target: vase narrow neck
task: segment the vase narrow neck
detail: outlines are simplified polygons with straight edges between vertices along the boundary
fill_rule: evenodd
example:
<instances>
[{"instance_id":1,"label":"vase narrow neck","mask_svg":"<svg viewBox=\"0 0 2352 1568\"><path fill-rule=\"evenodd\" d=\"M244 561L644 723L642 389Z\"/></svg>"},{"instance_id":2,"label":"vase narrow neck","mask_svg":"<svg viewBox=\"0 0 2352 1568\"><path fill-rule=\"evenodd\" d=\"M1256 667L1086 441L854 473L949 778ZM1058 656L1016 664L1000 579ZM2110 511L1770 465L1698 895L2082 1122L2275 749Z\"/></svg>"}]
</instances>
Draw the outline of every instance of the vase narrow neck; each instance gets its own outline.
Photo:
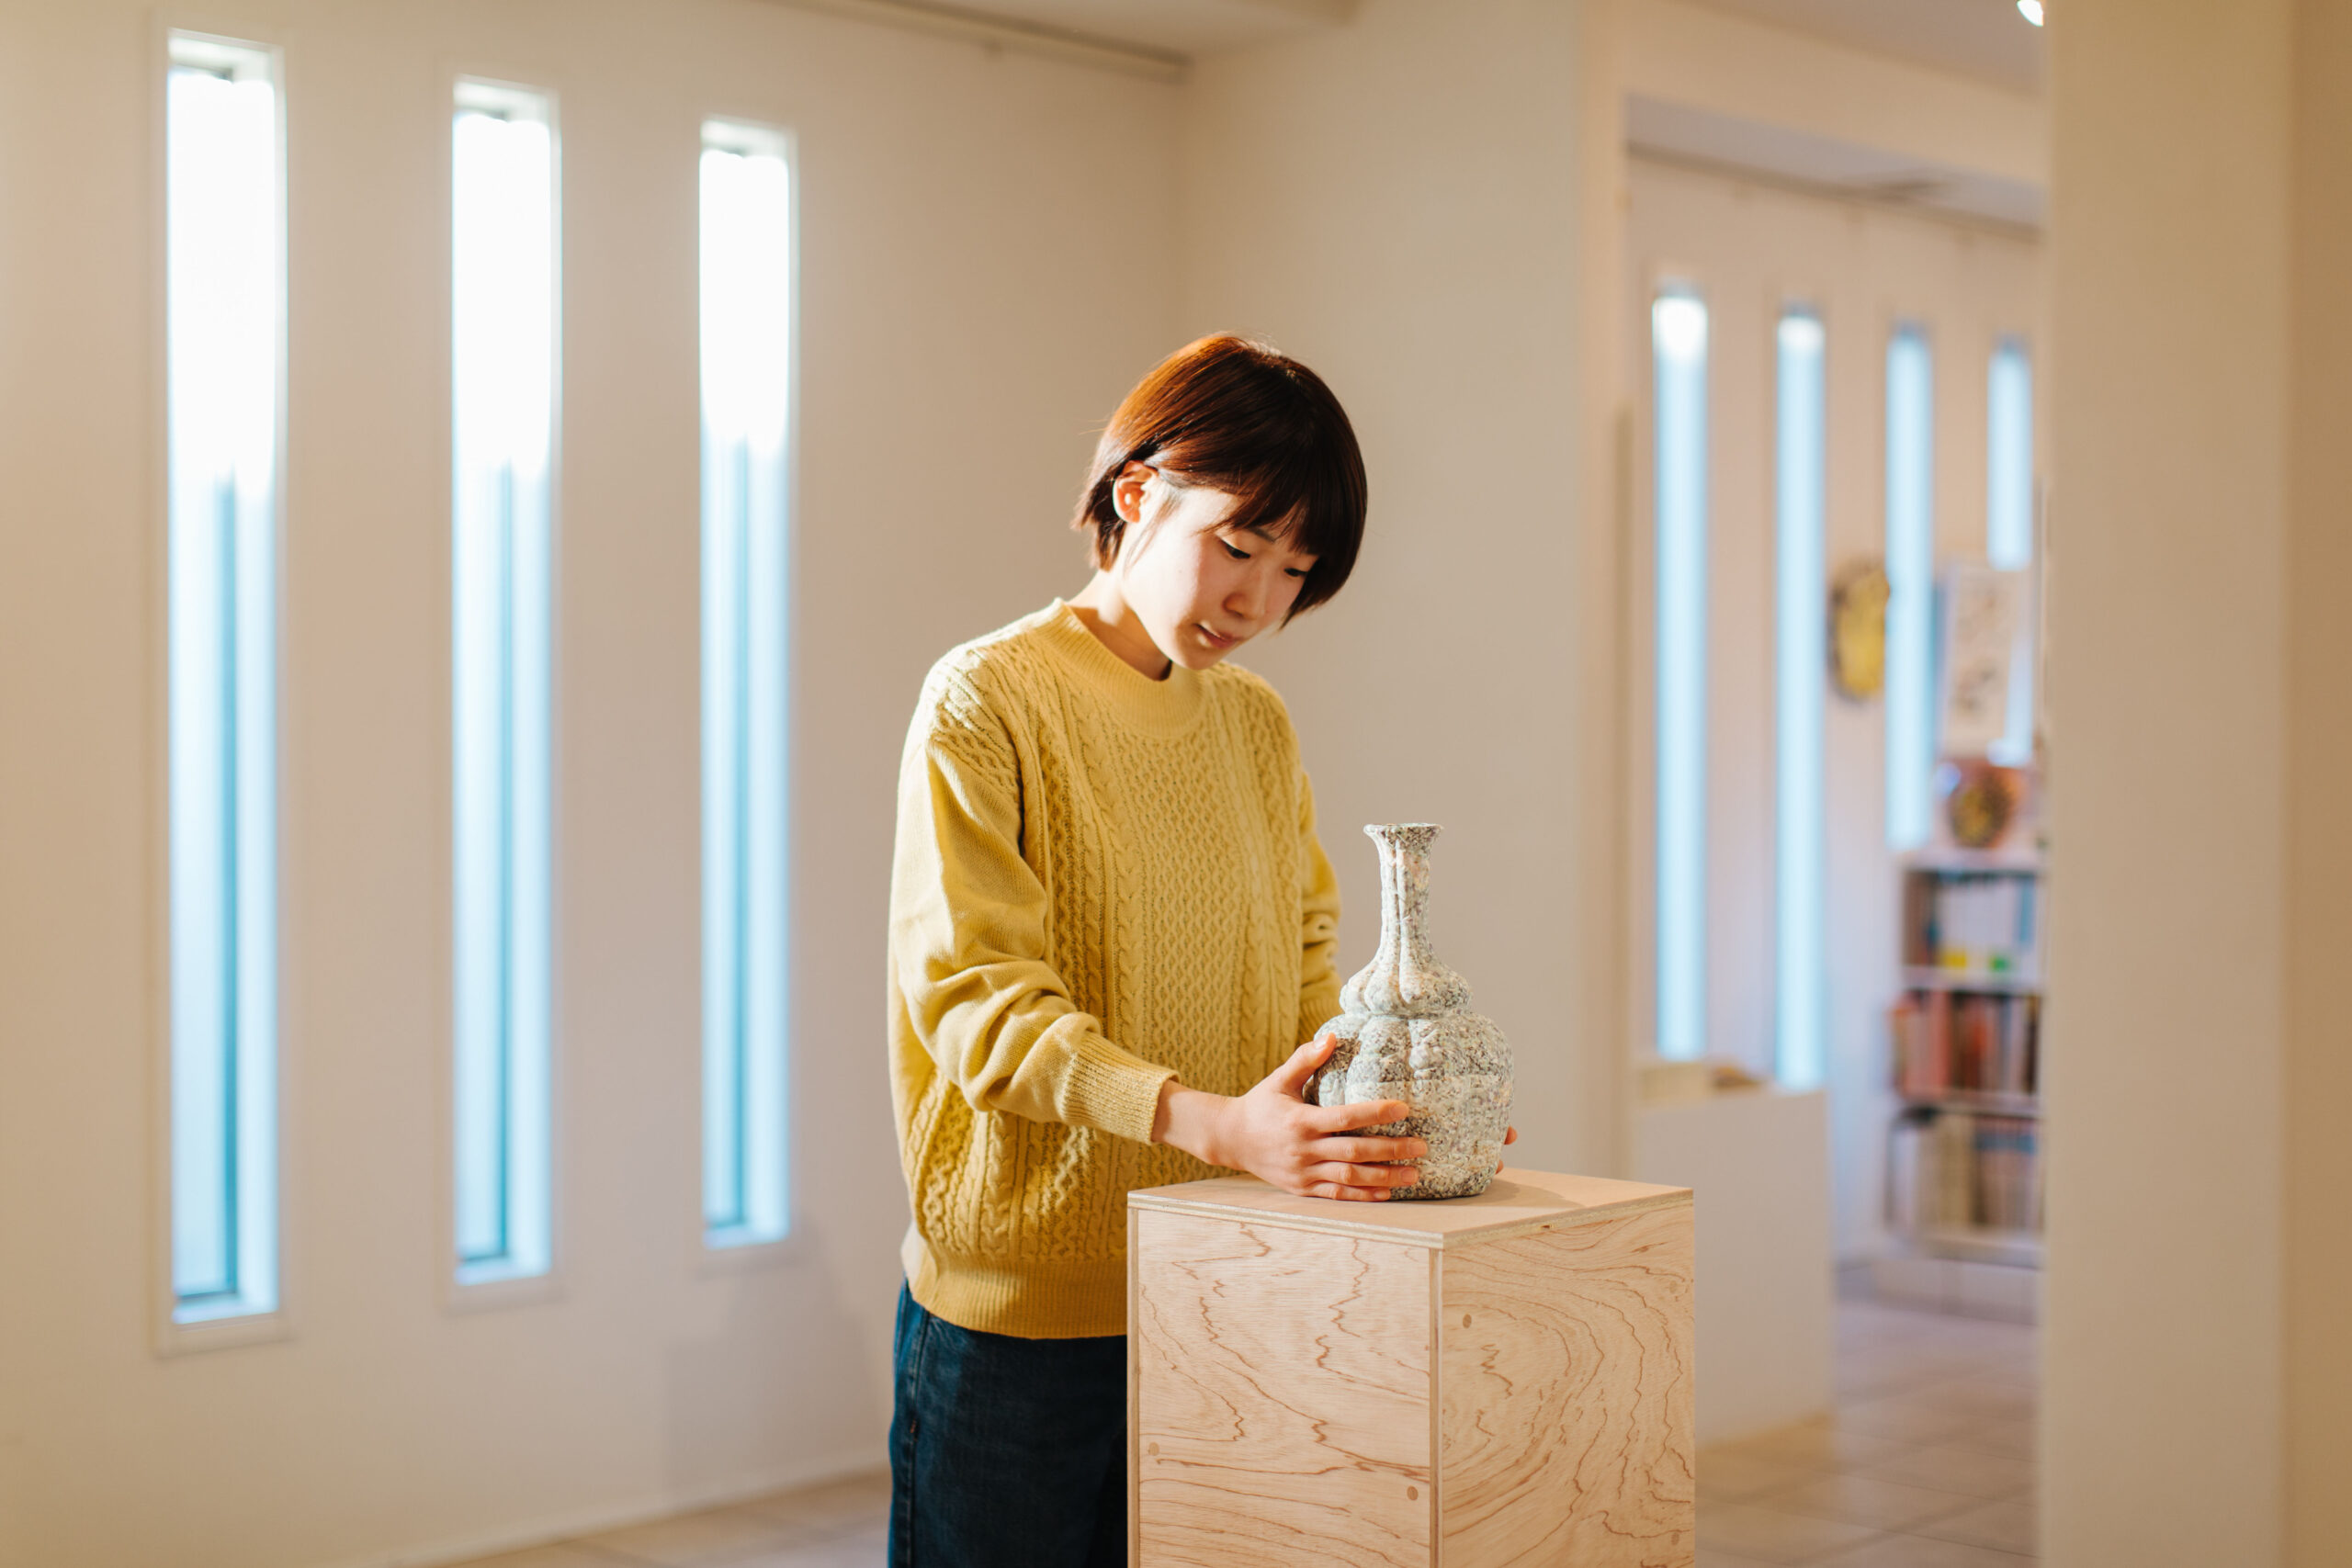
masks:
<instances>
[{"instance_id":1,"label":"vase narrow neck","mask_svg":"<svg viewBox=\"0 0 2352 1568\"><path fill-rule=\"evenodd\" d=\"M1379 947L1371 964L1350 981L1341 997L1344 1008L1399 1016L1425 1016L1454 1010L1468 1004L1467 984L1436 958L1428 938L1427 897L1430 879L1428 848L1439 829L1429 824L1373 825L1365 829L1379 847L1382 886L1382 928Z\"/></svg>"},{"instance_id":2,"label":"vase narrow neck","mask_svg":"<svg viewBox=\"0 0 2352 1568\"><path fill-rule=\"evenodd\" d=\"M1428 939L1426 895L1429 878L1429 858L1425 844L1411 844L1396 838L1379 840L1382 888L1383 924L1380 954L1393 964L1424 968L1436 961Z\"/></svg>"}]
</instances>

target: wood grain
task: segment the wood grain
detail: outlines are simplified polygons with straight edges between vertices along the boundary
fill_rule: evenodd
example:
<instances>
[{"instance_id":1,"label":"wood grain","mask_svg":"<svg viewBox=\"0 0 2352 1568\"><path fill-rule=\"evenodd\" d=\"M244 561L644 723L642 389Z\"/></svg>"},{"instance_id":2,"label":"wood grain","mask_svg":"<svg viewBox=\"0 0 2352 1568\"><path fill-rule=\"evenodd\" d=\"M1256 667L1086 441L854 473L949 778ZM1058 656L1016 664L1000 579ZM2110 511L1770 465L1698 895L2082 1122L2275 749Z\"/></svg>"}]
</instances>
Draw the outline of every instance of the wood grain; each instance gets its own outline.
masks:
<instances>
[{"instance_id":1,"label":"wood grain","mask_svg":"<svg viewBox=\"0 0 2352 1568\"><path fill-rule=\"evenodd\" d=\"M1427 1568L1432 1549L1432 1254L1423 1247L1139 1207L1134 1211L1131 1439L1135 1445L1132 1537L1141 1563L1194 1568Z\"/></svg>"},{"instance_id":2,"label":"wood grain","mask_svg":"<svg viewBox=\"0 0 2352 1568\"><path fill-rule=\"evenodd\" d=\"M1131 1193L1129 1238L1130 1559L1152 1568L1685 1568L1693 1563L1692 1208L1688 1190L1514 1170L1485 1198L1442 1203L1346 1206L1293 1198L1243 1178Z\"/></svg>"},{"instance_id":3,"label":"wood grain","mask_svg":"<svg viewBox=\"0 0 2352 1568\"><path fill-rule=\"evenodd\" d=\"M1447 1568L1685 1568L1694 1562L1692 1210L1688 1202L1440 1253L1441 1557Z\"/></svg>"}]
</instances>

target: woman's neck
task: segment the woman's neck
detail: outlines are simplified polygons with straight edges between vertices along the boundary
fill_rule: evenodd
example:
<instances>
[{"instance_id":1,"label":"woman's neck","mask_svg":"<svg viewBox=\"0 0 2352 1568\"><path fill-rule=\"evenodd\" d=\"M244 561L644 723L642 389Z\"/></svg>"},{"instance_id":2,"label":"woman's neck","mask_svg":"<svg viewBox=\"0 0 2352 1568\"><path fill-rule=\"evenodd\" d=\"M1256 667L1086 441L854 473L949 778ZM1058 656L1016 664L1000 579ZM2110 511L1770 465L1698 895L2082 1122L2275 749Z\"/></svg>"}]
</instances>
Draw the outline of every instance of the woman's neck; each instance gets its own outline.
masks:
<instances>
[{"instance_id":1,"label":"woman's neck","mask_svg":"<svg viewBox=\"0 0 2352 1568\"><path fill-rule=\"evenodd\" d=\"M1156 681L1167 679L1173 663L1152 640L1110 574L1098 570L1083 590L1067 601L1083 626L1114 654L1148 679Z\"/></svg>"}]
</instances>

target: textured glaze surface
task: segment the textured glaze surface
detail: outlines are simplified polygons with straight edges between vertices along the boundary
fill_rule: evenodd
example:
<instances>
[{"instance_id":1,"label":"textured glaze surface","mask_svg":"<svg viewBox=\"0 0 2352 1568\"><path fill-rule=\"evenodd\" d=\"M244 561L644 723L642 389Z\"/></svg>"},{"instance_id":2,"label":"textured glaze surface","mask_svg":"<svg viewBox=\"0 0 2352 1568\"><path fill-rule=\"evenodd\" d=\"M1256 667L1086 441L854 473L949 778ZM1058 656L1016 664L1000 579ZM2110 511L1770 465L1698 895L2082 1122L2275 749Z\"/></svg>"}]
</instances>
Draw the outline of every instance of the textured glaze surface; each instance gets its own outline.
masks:
<instances>
[{"instance_id":1,"label":"textured glaze surface","mask_svg":"<svg viewBox=\"0 0 2352 1568\"><path fill-rule=\"evenodd\" d=\"M1440 829L1430 824L1367 825L1381 856L1383 924L1378 953L1341 990L1342 1013L1323 1026L1339 1043L1316 1081L1316 1099L1325 1106L1396 1099L1413 1107L1408 1120L1370 1129L1374 1134L1420 1137L1430 1145L1419 1182L1394 1194L1399 1200L1468 1197L1485 1191L1501 1157L1511 1098L1511 1056L1503 1034L1491 1021L1469 1010L1469 987L1464 979L1436 958L1427 939L1428 849Z\"/></svg>"}]
</instances>

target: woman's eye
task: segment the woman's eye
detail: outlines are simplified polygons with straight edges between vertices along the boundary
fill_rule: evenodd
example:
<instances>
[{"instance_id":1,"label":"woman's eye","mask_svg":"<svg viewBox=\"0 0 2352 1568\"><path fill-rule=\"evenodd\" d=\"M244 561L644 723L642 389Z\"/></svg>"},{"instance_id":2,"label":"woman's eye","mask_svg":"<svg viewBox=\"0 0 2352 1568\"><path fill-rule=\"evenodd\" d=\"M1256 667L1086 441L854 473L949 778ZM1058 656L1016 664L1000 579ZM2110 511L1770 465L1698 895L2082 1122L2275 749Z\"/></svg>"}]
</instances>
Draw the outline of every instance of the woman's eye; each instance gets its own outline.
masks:
<instances>
[{"instance_id":1,"label":"woman's eye","mask_svg":"<svg viewBox=\"0 0 2352 1568\"><path fill-rule=\"evenodd\" d=\"M1308 574L1307 569L1286 569L1287 575L1295 579L1304 581Z\"/></svg>"},{"instance_id":2,"label":"woman's eye","mask_svg":"<svg viewBox=\"0 0 2352 1568\"><path fill-rule=\"evenodd\" d=\"M1251 558L1248 552L1243 551L1236 547L1229 541L1220 541L1232 558L1238 560L1244 560Z\"/></svg>"}]
</instances>

